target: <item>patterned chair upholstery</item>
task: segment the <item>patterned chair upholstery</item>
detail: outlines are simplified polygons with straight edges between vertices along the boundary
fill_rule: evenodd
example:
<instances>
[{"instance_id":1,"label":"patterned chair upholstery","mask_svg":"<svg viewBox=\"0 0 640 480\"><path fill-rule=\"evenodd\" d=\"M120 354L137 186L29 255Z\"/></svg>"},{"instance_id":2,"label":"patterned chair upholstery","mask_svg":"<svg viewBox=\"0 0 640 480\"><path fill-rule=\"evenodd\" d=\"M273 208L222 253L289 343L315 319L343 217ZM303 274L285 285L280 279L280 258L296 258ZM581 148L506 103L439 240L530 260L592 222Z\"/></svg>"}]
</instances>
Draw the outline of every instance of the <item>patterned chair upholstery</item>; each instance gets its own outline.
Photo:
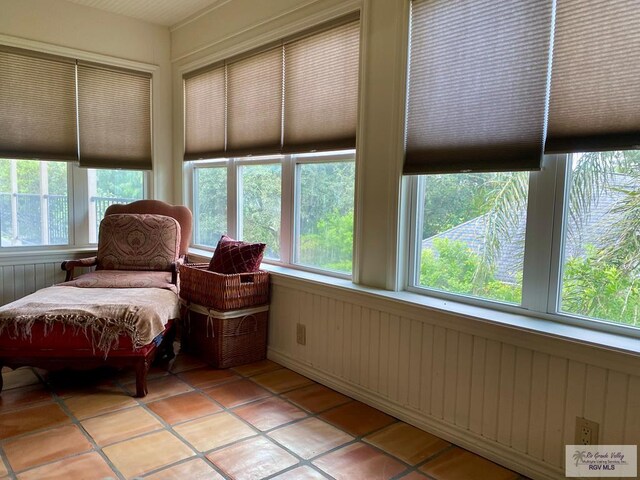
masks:
<instances>
[{"instance_id":1,"label":"patterned chair upholstery","mask_svg":"<svg viewBox=\"0 0 640 480\"><path fill-rule=\"evenodd\" d=\"M100 225L97 256L93 257L63 262L61 268L67 272L65 281L69 282L74 278L74 267L96 267L94 272L82 275L74 281L76 285L83 286L81 282L105 282L105 287L112 288L114 281L123 281L123 287L128 286L126 281L142 281L133 272L171 272L170 282L176 285L178 265L184 263L191 234L192 215L188 208L180 206L173 206L157 200L142 200L124 205L116 204L109 207ZM103 271L129 271L132 275L108 275ZM160 275L147 273L147 278L164 278Z\"/></svg>"},{"instance_id":2,"label":"patterned chair upholstery","mask_svg":"<svg viewBox=\"0 0 640 480\"><path fill-rule=\"evenodd\" d=\"M96 262L98 270L139 270L170 271L179 255L180 239L180 224L173 218L162 215L148 214L113 214L105 217L100 224L99 239Z\"/></svg>"}]
</instances>

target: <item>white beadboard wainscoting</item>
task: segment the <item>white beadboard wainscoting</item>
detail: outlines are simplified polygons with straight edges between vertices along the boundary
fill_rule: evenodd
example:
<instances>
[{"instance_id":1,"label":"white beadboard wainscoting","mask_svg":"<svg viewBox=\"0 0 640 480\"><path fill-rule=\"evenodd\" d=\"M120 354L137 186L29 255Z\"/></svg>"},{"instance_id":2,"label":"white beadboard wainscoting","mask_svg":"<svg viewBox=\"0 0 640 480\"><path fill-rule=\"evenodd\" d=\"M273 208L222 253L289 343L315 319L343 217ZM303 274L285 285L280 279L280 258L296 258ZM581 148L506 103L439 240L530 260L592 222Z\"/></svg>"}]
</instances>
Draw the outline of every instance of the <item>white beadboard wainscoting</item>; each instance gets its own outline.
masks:
<instances>
[{"instance_id":1,"label":"white beadboard wainscoting","mask_svg":"<svg viewBox=\"0 0 640 480\"><path fill-rule=\"evenodd\" d=\"M1 301L0 305L4 305L36 291L36 290L65 281L65 272L61 270L61 263L65 260L88 257L95 255L95 251L63 251L59 252L15 253L3 255L0 259L0 283ZM85 269L78 269L77 274L82 273Z\"/></svg>"},{"instance_id":2,"label":"white beadboard wainscoting","mask_svg":"<svg viewBox=\"0 0 640 480\"><path fill-rule=\"evenodd\" d=\"M600 424L599 444L640 444L640 359L636 356L450 314L353 289L342 288L272 274L269 340L269 358L318 381L535 479L564 479L564 445L574 443L576 417L585 417ZM296 323L306 325L306 346L296 344Z\"/></svg>"}]
</instances>

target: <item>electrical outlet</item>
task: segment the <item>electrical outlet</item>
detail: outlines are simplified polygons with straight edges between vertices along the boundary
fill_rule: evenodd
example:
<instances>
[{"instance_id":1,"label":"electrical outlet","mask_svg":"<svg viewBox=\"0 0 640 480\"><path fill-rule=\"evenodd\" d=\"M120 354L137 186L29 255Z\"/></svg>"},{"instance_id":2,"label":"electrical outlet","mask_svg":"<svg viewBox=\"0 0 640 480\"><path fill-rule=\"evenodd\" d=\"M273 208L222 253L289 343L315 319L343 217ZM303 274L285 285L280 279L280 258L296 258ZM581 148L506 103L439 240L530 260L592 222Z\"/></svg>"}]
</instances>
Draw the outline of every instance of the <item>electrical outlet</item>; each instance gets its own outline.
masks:
<instances>
[{"instance_id":1,"label":"electrical outlet","mask_svg":"<svg viewBox=\"0 0 640 480\"><path fill-rule=\"evenodd\" d=\"M575 442L576 445L594 445L598 444L598 438L599 424L584 418L576 417Z\"/></svg>"},{"instance_id":2,"label":"electrical outlet","mask_svg":"<svg viewBox=\"0 0 640 480\"><path fill-rule=\"evenodd\" d=\"M296 326L296 329L297 343L301 345L306 345L306 326L303 324L298 323Z\"/></svg>"}]
</instances>

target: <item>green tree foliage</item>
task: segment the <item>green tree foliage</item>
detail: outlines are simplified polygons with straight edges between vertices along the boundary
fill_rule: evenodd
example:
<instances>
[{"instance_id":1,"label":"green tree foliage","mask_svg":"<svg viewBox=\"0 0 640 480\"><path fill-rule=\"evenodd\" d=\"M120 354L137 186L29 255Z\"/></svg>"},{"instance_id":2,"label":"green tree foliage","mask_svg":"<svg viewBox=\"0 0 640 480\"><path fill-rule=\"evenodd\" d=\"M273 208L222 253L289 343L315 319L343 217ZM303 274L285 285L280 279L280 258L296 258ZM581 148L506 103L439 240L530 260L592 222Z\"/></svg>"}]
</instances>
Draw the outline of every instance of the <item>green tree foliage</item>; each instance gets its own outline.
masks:
<instances>
[{"instance_id":1,"label":"green tree foliage","mask_svg":"<svg viewBox=\"0 0 640 480\"><path fill-rule=\"evenodd\" d=\"M571 258L565 263L563 285L562 310L588 317L606 319L633 326L640 327L640 286L637 275L631 275L618 265L610 263L604 259L601 251L590 245L585 256Z\"/></svg>"},{"instance_id":2,"label":"green tree foliage","mask_svg":"<svg viewBox=\"0 0 640 480\"><path fill-rule=\"evenodd\" d=\"M242 239L246 241L267 243L265 255L270 258L279 258L280 244L281 200L281 164L267 164L265 165L254 165L241 167L242 188L241 201L242 223Z\"/></svg>"},{"instance_id":3,"label":"green tree foliage","mask_svg":"<svg viewBox=\"0 0 640 480\"><path fill-rule=\"evenodd\" d=\"M575 156L571 169L567 223L568 236L578 254L564 259L561 303L561 311L640 327L640 292L640 191L640 151L586 153ZM445 238L437 238L432 241L433 248L422 250L420 284L445 291L516 303L520 302L521 278L514 285L496 280L496 262L503 246L514 241L513 234L517 226L523 222L526 211L528 174L485 174L468 178L464 175L428 177L431 196L441 197L424 204L443 211L441 215L425 208L425 222L433 232L444 233L453 221L467 221L469 215L484 215L485 230L480 255L474 254L464 242L450 241ZM617 198L614 206L606 213L607 217L616 219L604 231L594 230L588 235L600 234L596 241L597 246L585 245L582 239L587 233L586 228L598 228L588 221L601 198ZM465 205L458 205L450 196L458 194L465 199ZM470 184L475 188L471 193L465 190Z\"/></svg>"},{"instance_id":4,"label":"green tree foliage","mask_svg":"<svg viewBox=\"0 0 640 480\"><path fill-rule=\"evenodd\" d=\"M6 159L0 159L0 193L7 193L11 192L10 167L10 161Z\"/></svg>"},{"instance_id":5,"label":"green tree foliage","mask_svg":"<svg viewBox=\"0 0 640 480\"><path fill-rule=\"evenodd\" d=\"M18 193L39 194L40 192L40 161L21 161L17 163L17 173Z\"/></svg>"},{"instance_id":6,"label":"green tree foliage","mask_svg":"<svg viewBox=\"0 0 640 480\"><path fill-rule=\"evenodd\" d=\"M512 303L520 302L521 295L521 284L509 284L495 279L492 271L487 273L487 277L482 286L473 281L480 266L482 260L480 256L472 252L463 241L456 241L445 238L434 238L433 243L434 248L425 248L422 252L420 276L420 285L428 286L432 288L448 292L474 296Z\"/></svg>"},{"instance_id":7,"label":"green tree foliage","mask_svg":"<svg viewBox=\"0 0 640 480\"><path fill-rule=\"evenodd\" d=\"M96 172L96 193L98 197L122 198L127 199L143 199L143 173L139 171L99 169Z\"/></svg>"},{"instance_id":8,"label":"green tree foliage","mask_svg":"<svg viewBox=\"0 0 640 480\"><path fill-rule=\"evenodd\" d=\"M221 235L227 233L227 183L226 166L209 168L197 168L195 175L196 195L194 200L195 208L195 244L215 247Z\"/></svg>"},{"instance_id":9,"label":"green tree foliage","mask_svg":"<svg viewBox=\"0 0 640 480\"><path fill-rule=\"evenodd\" d=\"M430 213L424 217L423 226L423 238L428 238L452 228L488 212L490 208L486 200L490 189L487 183L487 174L465 174L463 175L428 175L425 179L424 211Z\"/></svg>"},{"instance_id":10,"label":"green tree foliage","mask_svg":"<svg viewBox=\"0 0 640 480\"><path fill-rule=\"evenodd\" d=\"M65 197L68 195L67 172L68 164L65 162L47 162L47 171L49 187L49 195L60 195Z\"/></svg>"},{"instance_id":11,"label":"green tree foliage","mask_svg":"<svg viewBox=\"0 0 640 480\"><path fill-rule=\"evenodd\" d=\"M325 163L299 164L299 234L298 261L306 265L348 273L352 271L354 189L355 179L355 162L329 162Z\"/></svg>"},{"instance_id":12,"label":"green tree foliage","mask_svg":"<svg viewBox=\"0 0 640 480\"><path fill-rule=\"evenodd\" d=\"M318 221L315 233L303 235L300 240L301 256L307 264L335 271L350 273L352 269L353 227L353 210L342 215L336 208Z\"/></svg>"}]
</instances>

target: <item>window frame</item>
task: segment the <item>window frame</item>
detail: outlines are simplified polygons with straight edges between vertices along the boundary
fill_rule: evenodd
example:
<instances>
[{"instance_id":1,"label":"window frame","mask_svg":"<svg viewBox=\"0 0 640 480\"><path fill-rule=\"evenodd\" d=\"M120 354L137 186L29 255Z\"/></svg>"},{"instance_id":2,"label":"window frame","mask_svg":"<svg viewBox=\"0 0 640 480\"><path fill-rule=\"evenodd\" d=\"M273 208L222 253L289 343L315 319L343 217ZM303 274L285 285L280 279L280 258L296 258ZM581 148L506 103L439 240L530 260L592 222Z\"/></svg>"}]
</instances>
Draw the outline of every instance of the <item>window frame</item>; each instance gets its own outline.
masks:
<instances>
[{"instance_id":1,"label":"window frame","mask_svg":"<svg viewBox=\"0 0 640 480\"><path fill-rule=\"evenodd\" d=\"M21 252L41 252L78 249L97 246L97 242L90 242L90 205L87 169L79 167L75 162L68 162L56 160L36 159L30 161L60 162L66 163L67 171L68 239L68 244L57 244L18 246L0 246L0 255ZM143 199L150 198L150 171L137 170L143 173ZM14 159L18 161L29 161L28 159ZM15 160L9 158L2 160Z\"/></svg>"},{"instance_id":2,"label":"window frame","mask_svg":"<svg viewBox=\"0 0 640 480\"><path fill-rule=\"evenodd\" d=\"M529 185L523 273L522 298L519 305L503 303L498 301L438 290L418 285L418 281L421 241L419 237L423 215L423 205L424 183L419 175L407 176L407 187L409 196L407 250L408 269L406 279L406 290L420 295L458 302L464 304L543 319L610 333L640 338L640 329L604 320L560 311L564 245L566 240L566 209L568 205L571 159L571 154L545 155L542 170L529 173Z\"/></svg>"},{"instance_id":3,"label":"window frame","mask_svg":"<svg viewBox=\"0 0 640 480\"><path fill-rule=\"evenodd\" d=\"M264 258L265 263L338 278L352 279L352 272L347 274L297 263L296 250L298 243L299 226L300 186L299 165L325 163L352 162L356 166L356 150L345 151L238 157L223 159L197 160L184 162L184 201L198 217L195 207L198 193L196 187L197 170L207 168L227 168L227 234L235 238L241 238L242 220L242 201L240 197L242 177L239 169L244 166L281 164L280 249L280 259ZM215 246L199 244L192 240L191 248L211 252L215 251ZM194 227L194 240L196 236Z\"/></svg>"}]
</instances>

